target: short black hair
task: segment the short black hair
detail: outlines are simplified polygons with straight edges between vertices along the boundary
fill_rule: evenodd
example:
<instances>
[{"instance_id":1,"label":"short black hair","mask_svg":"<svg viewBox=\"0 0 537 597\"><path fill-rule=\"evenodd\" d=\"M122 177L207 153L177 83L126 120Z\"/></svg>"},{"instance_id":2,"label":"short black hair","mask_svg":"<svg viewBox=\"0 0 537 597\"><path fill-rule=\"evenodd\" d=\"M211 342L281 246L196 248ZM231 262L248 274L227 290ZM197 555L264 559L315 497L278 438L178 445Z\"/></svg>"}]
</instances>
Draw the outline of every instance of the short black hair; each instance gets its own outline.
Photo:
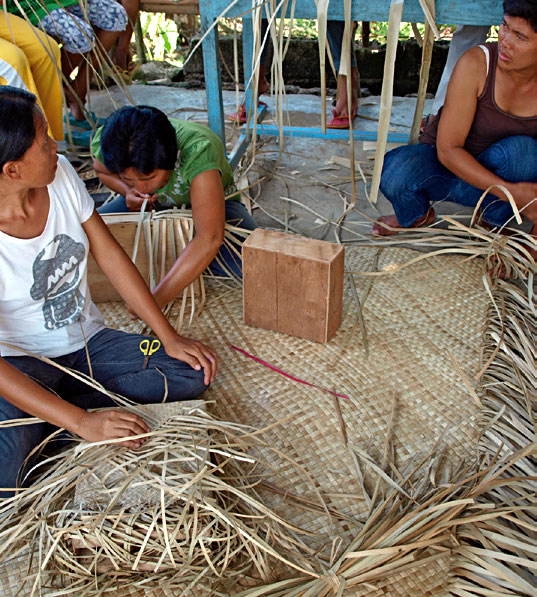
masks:
<instances>
[{"instance_id":1,"label":"short black hair","mask_svg":"<svg viewBox=\"0 0 537 597\"><path fill-rule=\"evenodd\" d=\"M101 137L101 147L103 162L107 169L114 174L120 174L131 167L143 174L149 174L157 169L173 170L177 159L178 148L176 132L166 115L160 110L154 107L142 105L123 107L109 116L104 125Z\"/></svg>"},{"instance_id":2,"label":"short black hair","mask_svg":"<svg viewBox=\"0 0 537 597\"><path fill-rule=\"evenodd\" d=\"M25 90L9 86L0 86L0 173L7 162L20 159L34 142L36 135L36 118L37 109L36 96Z\"/></svg>"},{"instance_id":3,"label":"short black hair","mask_svg":"<svg viewBox=\"0 0 537 597\"><path fill-rule=\"evenodd\" d=\"M518 17L527 20L534 31L537 32L537 2L534 0L504 0L503 7L504 14L513 17Z\"/></svg>"}]
</instances>

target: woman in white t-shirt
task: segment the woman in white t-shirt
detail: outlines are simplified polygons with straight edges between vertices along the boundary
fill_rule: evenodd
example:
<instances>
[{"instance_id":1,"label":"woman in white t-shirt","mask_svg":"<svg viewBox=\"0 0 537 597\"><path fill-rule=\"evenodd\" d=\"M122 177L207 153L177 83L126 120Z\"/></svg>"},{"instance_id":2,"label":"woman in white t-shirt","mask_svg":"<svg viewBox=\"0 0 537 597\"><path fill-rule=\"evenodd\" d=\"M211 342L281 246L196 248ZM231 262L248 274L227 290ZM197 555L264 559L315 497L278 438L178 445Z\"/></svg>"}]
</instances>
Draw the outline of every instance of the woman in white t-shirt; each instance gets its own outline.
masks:
<instances>
[{"instance_id":1,"label":"woman in white t-shirt","mask_svg":"<svg viewBox=\"0 0 537 597\"><path fill-rule=\"evenodd\" d=\"M0 421L32 416L42 419L45 423L0 428L0 497L9 497L24 481L23 469L28 455L43 439L48 424L64 428L89 441L101 441L139 435L150 429L139 416L118 410L89 413L86 409L113 406L111 399L55 367L28 354L48 357L60 365L91 376L105 388L141 403L168 401L194 398L200 395L214 379L217 367L216 353L202 343L179 336L164 317L134 265L112 236L94 208L92 199L66 158L56 155L57 143L48 136L46 122L33 94L10 87L0 87ZM87 257L89 251L118 291L160 338L163 346L145 362L139 346L143 337L105 328L100 314L91 299L87 282ZM143 440L126 438L122 445L135 449Z\"/></svg>"}]
</instances>

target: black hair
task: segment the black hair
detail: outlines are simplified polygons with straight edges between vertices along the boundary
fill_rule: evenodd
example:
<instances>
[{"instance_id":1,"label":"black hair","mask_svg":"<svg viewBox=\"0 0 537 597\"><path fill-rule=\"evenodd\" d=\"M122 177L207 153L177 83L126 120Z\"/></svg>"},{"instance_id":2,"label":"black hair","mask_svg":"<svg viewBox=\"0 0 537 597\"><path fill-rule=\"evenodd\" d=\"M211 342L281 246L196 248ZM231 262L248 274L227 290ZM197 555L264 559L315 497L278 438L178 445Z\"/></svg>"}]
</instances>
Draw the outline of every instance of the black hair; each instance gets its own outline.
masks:
<instances>
[{"instance_id":1,"label":"black hair","mask_svg":"<svg viewBox=\"0 0 537 597\"><path fill-rule=\"evenodd\" d=\"M25 90L9 86L0 86L0 173L7 162L20 159L34 142L36 135L36 117L37 109L36 96Z\"/></svg>"},{"instance_id":2,"label":"black hair","mask_svg":"<svg viewBox=\"0 0 537 597\"><path fill-rule=\"evenodd\" d=\"M123 107L109 116L105 123L101 136L101 147L103 162L107 169L114 174L120 174L131 167L143 174L149 174L156 169L173 170L177 159L178 147L175 130L165 114L157 108L142 105Z\"/></svg>"},{"instance_id":3,"label":"black hair","mask_svg":"<svg viewBox=\"0 0 537 597\"><path fill-rule=\"evenodd\" d=\"M518 17L528 21L534 32L537 32L537 2L534 0L504 0L503 7L504 14L513 17Z\"/></svg>"}]
</instances>

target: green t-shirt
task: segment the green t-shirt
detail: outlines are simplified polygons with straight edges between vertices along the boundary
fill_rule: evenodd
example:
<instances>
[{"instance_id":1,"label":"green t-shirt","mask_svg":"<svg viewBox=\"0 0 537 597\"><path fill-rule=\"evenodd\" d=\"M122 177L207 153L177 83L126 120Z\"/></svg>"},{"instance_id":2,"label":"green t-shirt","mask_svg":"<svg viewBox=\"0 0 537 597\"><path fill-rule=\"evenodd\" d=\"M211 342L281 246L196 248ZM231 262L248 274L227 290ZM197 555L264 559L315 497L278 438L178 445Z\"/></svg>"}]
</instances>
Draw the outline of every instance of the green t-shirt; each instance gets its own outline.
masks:
<instances>
[{"instance_id":1,"label":"green t-shirt","mask_svg":"<svg viewBox=\"0 0 537 597\"><path fill-rule=\"evenodd\" d=\"M41 19L55 9L62 8L66 8L78 4L78 0L16 0L6 0L7 11L18 16L24 17L24 14L34 26L38 25Z\"/></svg>"},{"instance_id":2,"label":"green t-shirt","mask_svg":"<svg viewBox=\"0 0 537 597\"><path fill-rule=\"evenodd\" d=\"M176 205L183 205L190 206L190 187L193 179L199 174L206 171L215 169L219 171L221 175L226 199L238 199L234 185L233 172L225 154L222 142L218 136L207 127L197 123L170 118L169 120L176 132L178 145L178 157L167 184L155 192L159 196L158 207L172 207ZM102 163L101 139L102 127L100 127L94 135L91 146L93 156Z\"/></svg>"}]
</instances>

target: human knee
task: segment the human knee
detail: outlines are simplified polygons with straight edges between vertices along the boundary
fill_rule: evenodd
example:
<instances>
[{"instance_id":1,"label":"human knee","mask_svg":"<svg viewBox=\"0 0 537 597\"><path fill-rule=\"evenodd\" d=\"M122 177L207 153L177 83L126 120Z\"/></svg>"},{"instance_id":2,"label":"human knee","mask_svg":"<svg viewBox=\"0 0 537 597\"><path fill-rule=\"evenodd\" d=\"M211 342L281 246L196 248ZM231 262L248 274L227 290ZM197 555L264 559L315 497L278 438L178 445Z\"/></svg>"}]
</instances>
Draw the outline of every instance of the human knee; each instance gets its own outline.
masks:
<instances>
[{"instance_id":1,"label":"human knee","mask_svg":"<svg viewBox=\"0 0 537 597\"><path fill-rule=\"evenodd\" d=\"M5 42L1 46L1 58L2 62L12 67L19 73L30 70L29 60L23 51L19 47L14 44ZM6 77L5 77L8 81L10 80Z\"/></svg>"},{"instance_id":2,"label":"human knee","mask_svg":"<svg viewBox=\"0 0 537 597\"><path fill-rule=\"evenodd\" d=\"M193 369L185 373L184 369L180 367L170 367L165 373L167 380L168 396L167 401L178 401L198 398L209 388L210 384L206 384L204 380L204 369L197 370Z\"/></svg>"},{"instance_id":3,"label":"human knee","mask_svg":"<svg viewBox=\"0 0 537 597\"><path fill-rule=\"evenodd\" d=\"M537 153L537 140L525 135L517 135L515 136L507 137L493 144L488 148L479 156L478 161L488 169L503 178L509 182L524 182L535 181L537 178L537 162L534 157Z\"/></svg>"},{"instance_id":4,"label":"human knee","mask_svg":"<svg viewBox=\"0 0 537 597\"><path fill-rule=\"evenodd\" d=\"M390 151L385 155L380 184L380 189L385 196L389 199L398 195L410 185L409 172L415 173L416 164L422 163L416 148L419 146L401 146Z\"/></svg>"}]
</instances>

